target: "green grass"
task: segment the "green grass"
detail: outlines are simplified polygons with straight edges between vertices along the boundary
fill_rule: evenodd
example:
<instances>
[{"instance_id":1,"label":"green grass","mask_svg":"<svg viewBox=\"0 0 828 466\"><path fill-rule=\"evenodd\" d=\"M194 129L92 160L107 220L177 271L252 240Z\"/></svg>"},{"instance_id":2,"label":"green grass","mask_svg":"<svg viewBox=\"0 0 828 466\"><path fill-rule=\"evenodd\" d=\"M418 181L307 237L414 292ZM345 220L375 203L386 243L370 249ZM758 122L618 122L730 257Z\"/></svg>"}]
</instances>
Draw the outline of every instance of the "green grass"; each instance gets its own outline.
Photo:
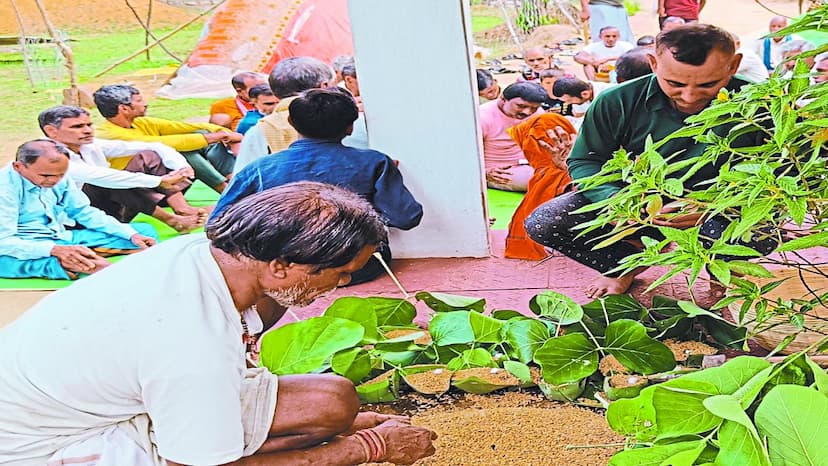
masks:
<instances>
[{"instance_id":1,"label":"green grass","mask_svg":"<svg viewBox=\"0 0 828 466\"><path fill-rule=\"evenodd\" d=\"M472 32L479 32L491 29L504 23L502 17L496 16L472 16Z\"/></svg>"},{"instance_id":2,"label":"green grass","mask_svg":"<svg viewBox=\"0 0 828 466\"><path fill-rule=\"evenodd\" d=\"M161 68L172 65L171 70L160 70L157 79L165 79L178 63L157 46L151 50L151 60L147 60L143 54L117 67L100 78L94 78L95 74L144 46L144 32L141 28L114 33L71 33L69 42L74 55L79 83L93 89L102 84L123 82L124 78L118 76L141 70ZM69 79L64 67L51 62L47 74L55 77L39 84L33 89L28 80L25 67L19 54L3 53L0 57L0 101L5 102L4 111L0 113L0 137L18 139L39 136L36 120L38 113L49 106L60 104L62 100L62 89L68 87ZM210 104L204 99L189 99L173 102L153 98L152 115L173 118L189 118L196 115L206 115ZM186 59L196 44L202 27L198 21L164 41L164 45L182 59ZM37 52L38 57L54 57L56 48L41 45ZM159 38L173 28L159 29L153 31Z\"/></svg>"}]
</instances>

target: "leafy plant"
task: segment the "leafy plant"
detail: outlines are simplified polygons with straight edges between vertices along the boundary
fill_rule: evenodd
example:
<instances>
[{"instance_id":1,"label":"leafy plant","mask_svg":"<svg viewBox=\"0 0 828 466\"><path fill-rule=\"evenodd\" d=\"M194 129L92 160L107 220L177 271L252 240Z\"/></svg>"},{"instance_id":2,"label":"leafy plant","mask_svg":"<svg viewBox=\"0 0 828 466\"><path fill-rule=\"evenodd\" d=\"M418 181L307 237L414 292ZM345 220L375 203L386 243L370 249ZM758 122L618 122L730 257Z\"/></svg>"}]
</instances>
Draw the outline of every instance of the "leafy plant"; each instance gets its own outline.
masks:
<instances>
[{"instance_id":1,"label":"leafy plant","mask_svg":"<svg viewBox=\"0 0 828 466\"><path fill-rule=\"evenodd\" d=\"M614 455L609 464L615 466L647 464L682 465L708 464L743 465L823 464L828 455L824 432L828 425L828 374L802 352L793 355L774 365L763 359L749 356L736 357L721 366L684 375L676 379L645 388L638 397L616 401L608 408L607 419L613 430L628 437L628 448Z\"/></svg>"},{"instance_id":2,"label":"leafy plant","mask_svg":"<svg viewBox=\"0 0 828 466\"><path fill-rule=\"evenodd\" d=\"M652 284L650 289L681 272L689 272L688 286L692 286L705 268L715 280L728 288L727 297L713 307L722 308L736 301L743 301L741 319L750 307L757 311L757 332L774 316L782 316L802 329L802 315L822 303L828 295L814 291L802 299L778 300L764 297L780 282L763 283L758 280L775 276L762 264L782 264L824 277L828 276L797 252L804 249L828 244L828 211L824 208L828 194L828 169L825 162L828 137L828 84L810 85L810 69L801 59L828 50L828 45L799 56L791 76L783 75L781 68L765 82L748 85L731 95L723 91L709 108L686 119L687 126L659 141L648 140L642 153L634 154L618 149L598 174L580 181L585 189L611 184L623 187L610 198L587 206L581 211L598 211L598 218L580 226L586 231L609 226L612 230L594 248L602 248L616 243L644 228L658 228L664 239L642 238L644 250L627 258L615 271L625 273L640 267L666 266L669 270ZM703 218L719 217L728 225L719 239L706 238L698 227L682 230L655 225L655 219L668 204L677 208L669 217L701 212ZM686 137L707 145L701 156L679 161L673 154L658 153L665 144ZM774 36L821 28L828 20L827 5L813 10ZM750 240L765 240L778 246L775 250L783 255L781 260L765 258L760 263L748 261L763 255L745 244ZM718 178L705 184L689 185L688 180L701 169L710 166L718 167Z\"/></svg>"},{"instance_id":3,"label":"leafy plant","mask_svg":"<svg viewBox=\"0 0 828 466\"><path fill-rule=\"evenodd\" d=\"M393 401L399 392L400 380L424 394L440 394L451 386L473 393L483 393L504 388L538 384L549 398L572 400L584 390L588 378L596 374L600 357L611 355L631 371L643 374L672 371L676 364L672 352L657 339L672 338L693 339L719 336L721 345L738 345L744 333L716 316L689 303L658 297L652 310L647 310L629 296L607 296L581 306L562 294L546 291L532 298L528 305L536 317L525 316L513 310L496 310L487 314L484 299L420 291L415 297L433 311L427 331L413 324L417 309L405 299L348 297L337 299L322 316L286 325L265 334L262 340L261 362L275 374L284 374L332 371L358 384L358 392L365 402ZM421 377L431 370L440 383L425 383Z\"/></svg>"}]
</instances>

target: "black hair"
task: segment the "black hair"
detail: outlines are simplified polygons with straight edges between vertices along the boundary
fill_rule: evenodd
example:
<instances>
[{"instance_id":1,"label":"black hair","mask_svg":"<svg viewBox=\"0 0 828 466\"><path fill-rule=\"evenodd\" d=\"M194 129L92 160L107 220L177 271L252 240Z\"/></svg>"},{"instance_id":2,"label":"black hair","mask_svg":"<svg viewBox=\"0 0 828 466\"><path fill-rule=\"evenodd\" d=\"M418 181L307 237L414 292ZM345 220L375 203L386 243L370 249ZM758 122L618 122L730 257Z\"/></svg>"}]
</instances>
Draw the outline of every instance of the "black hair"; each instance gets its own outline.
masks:
<instances>
[{"instance_id":1,"label":"black hair","mask_svg":"<svg viewBox=\"0 0 828 466\"><path fill-rule=\"evenodd\" d=\"M589 83L573 77L563 77L556 80L553 86L553 95L558 98L568 95L574 97L580 97L581 93L589 89L590 87Z\"/></svg>"},{"instance_id":2,"label":"black hair","mask_svg":"<svg viewBox=\"0 0 828 466\"><path fill-rule=\"evenodd\" d=\"M61 105L51 107L41 112L38 116L39 129L44 130L45 126L53 126L59 129L64 119L69 118L77 118L83 115L89 115L88 111L80 107L65 105Z\"/></svg>"},{"instance_id":3,"label":"black hair","mask_svg":"<svg viewBox=\"0 0 828 466\"><path fill-rule=\"evenodd\" d=\"M732 35L723 29L708 24L690 23L660 32L656 38L656 51L658 55L668 50L676 61L694 66L703 65L712 50L716 49L728 55L735 54L735 41Z\"/></svg>"},{"instance_id":4,"label":"black hair","mask_svg":"<svg viewBox=\"0 0 828 466\"><path fill-rule=\"evenodd\" d=\"M305 137L328 140L340 140L347 135L347 130L358 117L358 108L353 98L348 94L342 92L335 88L329 89L313 89L304 92L289 104L289 115L291 123L298 133Z\"/></svg>"},{"instance_id":5,"label":"black hair","mask_svg":"<svg viewBox=\"0 0 828 466\"><path fill-rule=\"evenodd\" d=\"M509 85L503 90L502 97L506 100L510 100L516 98L520 98L528 102L537 103L539 104L545 102L548 97L548 95L544 88L539 84L535 82L525 81L520 81Z\"/></svg>"},{"instance_id":6,"label":"black hair","mask_svg":"<svg viewBox=\"0 0 828 466\"><path fill-rule=\"evenodd\" d=\"M94 101L99 112L106 118L111 118L118 115L118 107L121 105L131 105L132 101L132 96L140 94L140 91L135 87L123 84L109 85L103 86L96 91L93 95Z\"/></svg>"}]
</instances>

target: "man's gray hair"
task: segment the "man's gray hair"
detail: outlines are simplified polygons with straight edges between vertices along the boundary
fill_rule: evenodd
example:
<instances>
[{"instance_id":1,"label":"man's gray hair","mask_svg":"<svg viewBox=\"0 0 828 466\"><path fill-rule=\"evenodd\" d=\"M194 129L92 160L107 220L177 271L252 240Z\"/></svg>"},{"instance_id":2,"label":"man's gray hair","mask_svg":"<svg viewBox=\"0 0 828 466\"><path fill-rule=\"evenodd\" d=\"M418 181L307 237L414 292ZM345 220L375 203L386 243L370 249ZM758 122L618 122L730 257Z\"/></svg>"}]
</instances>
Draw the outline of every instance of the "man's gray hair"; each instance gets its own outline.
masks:
<instances>
[{"instance_id":1,"label":"man's gray hair","mask_svg":"<svg viewBox=\"0 0 828 466\"><path fill-rule=\"evenodd\" d=\"M815 49L815 45L811 42L807 40L801 39L795 39L793 40L786 41L780 46L780 50L783 54L790 52L798 52L803 53Z\"/></svg>"},{"instance_id":2,"label":"man's gray hair","mask_svg":"<svg viewBox=\"0 0 828 466\"><path fill-rule=\"evenodd\" d=\"M355 64L351 63L344 66L341 71L343 78L347 76L354 77L352 78L357 78L357 74Z\"/></svg>"},{"instance_id":3,"label":"man's gray hair","mask_svg":"<svg viewBox=\"0 0 828 466\"><path fill-rule=\"evenodd\" d=\"M340 55L335 57L331 64L332 68L337 72L341 72L345 66L350 64L354 64L355 61L353 56L347 55Z\"/></svg>"},{"instance_id":4,"label":"man's gray hair","mask_svg":"<svg viewBox=\"0 0 828 466\"><path fill-rule=\"evenodd\" d=\"M290 57L277 63L269 75L269 84L275 95L281 99L297 95L306 90L322 87L326 84L333 84L335 75L331 67L316 58L308 57Z\"/></svg>"},{"instance_id":5,"label":"man's gray hair","mask_svg":"<svg viewBox=\"0 0 828 466\"><path fill-rule=\"evenodd\" d=\"M70 153L67 147L62 143L49 139L41 138L25 142L20 145L16 152L16 160L26 166L28 166L36 162L38 158L46 154L48 150L53 149L60 154L64 155L69 159Z\"/></svg>"},{"instance_id":6,"label":"man's gray hair","mask_svg":"<svg viewBox=\"0 0 828 466\"><path fill-rule=\"evenodd\" d=\"M77 118L83 115L89 116L89 112L82 108L74 106L64 105L51 107L41 112L38 116L38 121L40 129L43 131L46 126L52 126L56 128L60 128L64 119L69 118Z\"/></svg>"},{"instance_id":7,"label":"man's gray hair","mask_svg":"<svg viewBox=\"0 0 828 466\"><path fill-rule=\"evenodd\" d=\"M140 94L140 91L135 87L123 84L101 86L93 95L94 101L99 112L106 118L111 118L118 115L118 105L131 105L132 101L132 96Z\"/></svg>"}]
</instances>

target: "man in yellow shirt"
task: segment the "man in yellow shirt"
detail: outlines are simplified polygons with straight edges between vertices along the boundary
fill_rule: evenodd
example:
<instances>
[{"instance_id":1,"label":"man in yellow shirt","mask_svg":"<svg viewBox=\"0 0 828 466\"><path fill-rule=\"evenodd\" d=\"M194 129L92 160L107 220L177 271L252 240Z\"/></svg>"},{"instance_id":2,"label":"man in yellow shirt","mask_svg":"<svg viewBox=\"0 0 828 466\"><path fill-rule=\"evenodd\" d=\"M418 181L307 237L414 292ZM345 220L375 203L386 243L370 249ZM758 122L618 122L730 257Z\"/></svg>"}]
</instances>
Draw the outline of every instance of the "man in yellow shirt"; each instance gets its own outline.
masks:
<instances>
[{"instance_id":1,"label":"man in yellow shirt","mask_svg":"<svg viewBox=\"0 0 828 466\"><path fill-rule=\"evenodd\" d=\"M228 177L232 172L238 145L243 136L221 126L209 123L188 123L144 116L148 106L137 88L126 85L118 84L100 87L94 94L94 100L99 112L108 120L99 126L98 133L104 139L149 141L163 143L179 151L193 168L196 177L218 192L222 192L227 185Z\"/></svg>"}]
</instances>

